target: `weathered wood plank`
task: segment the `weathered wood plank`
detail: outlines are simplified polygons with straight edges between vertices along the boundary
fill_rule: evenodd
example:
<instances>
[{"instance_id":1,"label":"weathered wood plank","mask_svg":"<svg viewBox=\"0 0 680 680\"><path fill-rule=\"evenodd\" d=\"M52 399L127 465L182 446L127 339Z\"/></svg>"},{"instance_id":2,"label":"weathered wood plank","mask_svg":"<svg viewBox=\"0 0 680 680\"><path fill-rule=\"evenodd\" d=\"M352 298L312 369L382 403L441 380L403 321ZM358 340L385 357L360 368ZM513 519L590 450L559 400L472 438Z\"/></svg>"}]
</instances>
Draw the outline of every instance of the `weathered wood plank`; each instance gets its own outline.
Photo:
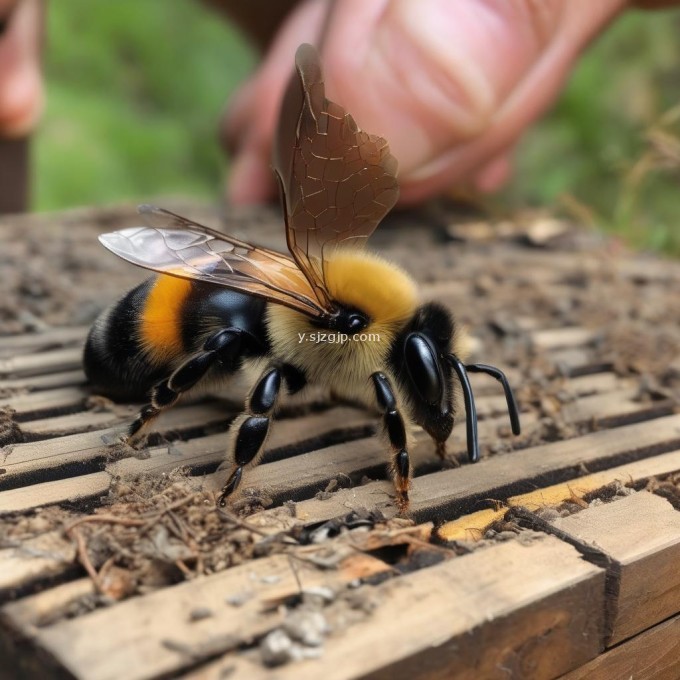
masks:
<instances>
[{"instance_id":1,"label":"weathered wood plank","mask_svg":"<svg viewBox=\"0 0 680 680\"><path fill-rule=\"evenodd\" d=\"M43 375L49 373L61 372L79 369L82 364L82 348L75 347L22 355L17 355L7 358L0 359L0 376L8 378L14 378Z\"/></svg>"},{"instance_id":2,"label":"weathered wood plank","mask_svg":"<svg viewBox=\"0 0 680 680\"><path fill-rule=\"evenodd\" d=\"M351 442L351 446L345 443L306 453L299 456L255 467L244 476L243 488L265 489L274 496L299 497L301 492L308 496L324 489L331 480L337 479L342 483L343 479L352 478L358 481L364 475L377 468L379 474L383 474L389 462L389 457L384 445L376 436ZM412 454L414 465L437 464L438 460L431 438L425 432L417 431L413 437ZM503 417L479 422L479 436L482 443L496 437L498 428L506 423L507 418ZM450 452L463 453L466 445L464 425L460 423L453 433L448 442ZM218 472L211 477L213 481L223 480L224 473Z\"/></svg>"},{"instance_id":3,"label":"weathered wood plank","mask_svg":"<svg viewBox=\"0 0 680 680\"><path fill-rule=\"evenodd\" d=\"M602 372L566 379L565 378L564 389L577 395L583 396L614 391L620 389L625 389L633 386L634 380L623 378L612 372Z\"/></svg>"},{"instance_id":4,"label":"weathered wood plank","mask_svg":"<svg viewBox=\"0 0 680 680\"><path fill-rule=\"evenodd\" d=\"M583 376L588 374L605 372L611 370L612 366L610 362L600 358L598 352L586 347L570 347L556 350L548 354L547 358L566 375L573 376Z\"/></svg>"},{"instance_id":5,"label":"weathered wood plank","mask_svg":"<svg viewBox=\"0 0 680 680\"><path fill-rule=\"evenodd\" d=\"M600 649L603 619L604 571L583 561L574 549L550 536L525 545L515 541L496 545L379 585L369 594L378 605L370 617L329 637L319 658L296 662L272 671L233 653L186 676L187 680L216 680L228 673L230 678L254 680L318 680L388 679L414 677L425 680L462 680L524 678L539 680L555 677L597 655Z\"/></svg>"},{"instance_id":6,"label":"weathered wood plank","mask_svg":"<svg viewBox=\"0 0 680 680\"><path fill-rule=\"evenodd\" d=\"M597 394L586 397L581 397L561 406L561 415L568 423L593 423L600 426L604 425L613 426L625 423L648 419L652 417L672 414L675 410L676 405L673 399L639 401L639 388L633 387L604 394Z\"/></svg>"},{"instance_id":7,"label":"weathered wood plank","mask_svg":"<svg viewBox=\"0 0 680 680\"><path fill-rule=\"evenodd\" d=\"M577 347L590 344L596 341L601 335L603 331L579 327L563 327L552 329L546 329L534 332L530 334L530 340L534 348L547 351L569 347Z\"/></svg>"},{"instance_id":8,"label":"weathered wood plank","mask_svg":"<svg viewBox=\"0 0 680 680\"><path fill-rule=\"evenodd\" d=\"M0 492L0 515L17 512L21 512L49 505L67 502L75 502L104 495L109 489L112 477L110 472L102 471L93 473L35 484L14 489L10 489Z\"/></svg>"},{"instance_id":9,"label":"weathered wood plank","mask_svg":"<svg viewBox=\"0 0 680 680\"><path fill-rule=\"evenodd\" d=\"M25 353L28 349L32 352L39 352L47 348L51 348L78 343L84 343L89 327L83 326L61 326L50 328L42 332L13 335L0 337L0 356L14 355L20 353Z\"/></svg>"},{"instance_id":10,"label":"weathered wood plank","mask_svg":"<svg viewBox=\"0 0 680 680\"><path fill-rule=\"evenodd\" d=\"M597 657L583 666L562 676L559 680L610 680L628 678L643 680L674 680L680 677L680 616L675 617L648 630Z\"/></svg>"},{"instance_id":11,"label":"weathered wood plank","mask_svg":"<svg viewBox=\"0 0 680 680\"><path fill-rule=\"evenodd\" d=\"M81 369L67 371L29 377L5 380L0 380L0 393L33 391L78 385L82 385L87 381L83 370Z\"/></svg>"},{"instance_id":12,"label":"weathered wood plank","mask_svg":"<svg viewBox=\"0 0 680 680\"><path fill-rule=\"evenodd\" d=\"M48 578L54 575L60 574L73 565L76 553L74 545L59 532L51 531L20 542L13 546L0 549L0 593L19 589L34 580Z\"/></svg>"},{"instance_id":13,"label":"weathered wood plank","mask_svg":"<svg viewBox=\"0 0 680 680\"><path fill-rule=\"evenodd\" d=\"M106 457L111 449L104 442L111 441L125 429L121 426L97 431L64 436L45 442L28 442L14 445L1 461L4 472L0 477L0 488L15 486L18 479L24 478L35 483L39 475L47 476L51 470L68 465L85 464ZM319 436L322 431L345 430L355 428L376 421L366 411L336 406L335 410L308 416L308 421L298 418L280 419L272 430L272 437L268 443L267 450L278 447L277 438L282 437L292 445L296 441L308 441ZM175 442L172 446L168 463L174 462L173 466L219 462L223 459L226 442L224 435L216 435L184 442ZM222 411L223 406L217 402L204 405L173 409L161 415L153 430L162 432L166 429L179 430L229 419L228 412ZM491 432L491 419L480 424L482 430ZM149 455L154 456L154 448L149 449ZM344 419L350 416L348 427ZM167 453L168 447L161 447ZM484 397L479 402L484 405Z\"/></svg>"},{"instance_id":14,"label":"weathered wood plank","mask_svg":"<svg viewBox=\"0 0 680 680\"><path fill-rule=\"evenodd\" d=\"M578 396L592 396L623 389L630 398L627 407L613 398L606 404L595 400L583 403L579 400L577 404L564 404L568 420L575 422L586 420L595 415L601 420L609 415L622 418L626 412L633 413L637 408L642 417L652 409L658 410L662 405L657 402L643 405L634 400L634 381L620 378L611 372L579 377L565 381L564 389ZM109 427L135 415L137 405L130 405L128 416L106 411L84 411L67 415L25 420L28 414L46 407L43 401L40 409L35 407L31 395L25 395L17 402L18 397L10 395L0 399L9 404L22 416L21 431L28 435L49 435L53 437ZM0 394L6 385L8 392L13 384L22 388L46 389L78 385L85 382L85 377L81 370L13 381L0 382ZM492 390L497 392L496 386L490 383L486 388L487 395L477 398L477 413L480 418L487 418L505 413L507 409L503 394L491 394ZM86 393L79 400L75 392L64 392L70 400L61 403L53 391L50 397L55 408L72 407L84 401ZM480 381L476 387L477 394L484 394L484 384ZM124 413L126 407L121 403L117 407L118 413ZM211 420L210 408L206 406L206 419ZM162 432L162 420L159 427Z\"/></svg>"},{"instance_id":15,"label":"weathered wood plank","mask_svg":"<svg viewBox=\"0 0 680 680\"><path fill-rule=\"evenodd\" d=\"M0 406L9 406L21 418L26 418L35 413L57 410L80 408L84 407L84 403L87 395L84 391L76 387L63 387L52 389L11 396L0 397Z\"/></svg>"},{"instance_id":16,"label":"weathered wood plank","mask_svg":"<svg viewBox=\"0 0 680 680\"><path fill-rule=\"evenodd\" d=\"M594 433L579 438L547 444L484 459L475 465L465 465L458 469L441 471L413 478L411 494L411 513L419 522L471 513L488 506L490 499L504 500L511 496L529 492L538 487L577 478L590 468L603 468L615 466L671 450L680 449L680 415L674 415L646 422ZM357 508L378 507L387 514L394 514L391 483L386 481L377 481L353 488L339 490L323 501L315 498L297 503L298 518L310 523L328 520Z\"/></svg>"},{"instance_id":17,"label":"weathered wood plank","mask_svg":"<svg viewBox=\"0 0 680 680\"><path fill-rule=\"evenodd\" d=\"M364 411L347 407L337 407L327 412L278 421L268 441L263 463L249 471L246 479L248 487L260 487L264 493L285 494L291 499L305 490L310 495L324 488L331 479L357 477L373 469L386 467L388 462L384 449L375 437L357 439L350 444L323 446L323 440L341 432L347 440L356 432L363 433L376 419ZM0 514L102 495L108 491L111 475L127 477L151 473L159 475L183 466L200 468L221 463L225 457L227 438L226 433L222 433L145 449L144 458L128 457L107 465L106 472L91 472L72 477L0 490ZM437 460L429 437L419 432L414 452L431 463ZM482 441L494 435L502 419L482 421L479 429ZM105 455L108 447L95 444L82 450L89 457L78 461L86 462L98 455ZM26 466L13 468L6 465L7 474L16 477L17 473L27 474ZM294 456L276 461L278 451L288 448ZM460 449L464 446L460 427L452 440ZM193 407L191 413L202 422L199 407ZM213 476L208 476L207 484L218 489ZM97 436L112 437L113 429ZM183 413L183 423L187 425L189 414ZM36 468L32 460L29 472ZM58 460L65 460L63 452ZM49 461L41 468L47 469Z\"/></svg>"},{"instance_id":18,"label":"weathered wood plank","mask_svg":"<svg viewBox=\"0 0 680 680\"><path fill-rule=\"evenodd\" d=\"M95 595L97 591L92 580L87 577L49 588L39 593L27 596L19 600L5 605L0 611L0 618L11 619L11 625L13 629L28 637L33 637L39 628L48 625L67 609L70 604L88 596Z\"/></svg>"},{"instance_id":19,"label":"weathered wood plank","mask_svg":"<svg viewBox=\"0 0 680 680\"><path fill-rule=\"evenodd\" d=\"M143 458L130 457L108 464L106 472L92 472L72 477L11 488L0 491L0 514L33 508L54 503L77 500L102 495L108 491L111 475L128 476L149 473L162 474L182 466L194 467L220 463L224 459L226 444L226 433L221 433L185 442L177 442L147 449ZM337 407L328 411L279 421L268 442L266 457L275 458L281 450L290 449L290 453L301 452L318 446L323 439L343 433L346 438L357 432L361 432L373 422L372 416L364 411L348 407ZM171 422L175 429L185 429L209 423L211 418L223 421L225 415L218 404L179 408L162 416L168 426ZM116 428L103 432L96 432L92 438L81 440L87 443L83 450L89 457L79 462L86 462L97 455L105 456L109 448L101 438L113 438ZM7 474L12 475L12 469L6 466ZM36 442L32 447L40 446Z\"/></svg>"},{"instance_id":20,"label":"weathered wood plank","mask_svg":"<svg viewBox=\"0 0 680 680\"><path fill-rule=\"evenodd\" d=\"M638 484L653 477L664 476L680 471L680 451L675 451L582 477L566 482L508 498L504 504L509 507L523 507L531 511L558 505L571 499L582 498L586 494L616 482L623 484ZM508 511L506 507L498 509L488 509L469 514L447 523L438 528L438 534L445 540L452 541L456 540L463 541L479 540L483 536L486 529L491 523L501 518Z\"/></svg>"},{"instance_id":21,"label":"weathered wood plank","mask_svg":"<svg viewBox=\"0 0 680 680\"><path fill-rule=\"evenodd\" d=\"M589 508L570 516L553 520L552 525L602 557L602 563L608 566L609 617L606 629L608 647L614 645L680 612L680 514L664 499L651 493L642 491L612 503Z\"/></svg>"},{"instance_id":22,"label":"weathered wood plank","mask_svg":"<svg viewBox=\"0 0 680 680\"><path fill-rule=\"evenodd\" d=\"M86 411L21 422L21 432L32 440L38 438L43 439L52 438L90 431L110 428L117 424L131 421L135 414L134 409L130 409L130 415L124 415L121 407L121 413L115 413L111 411Z\"/></svg>"},{"instance_id":23,"label":"weathered wood plank","mask_svg":"<svg viewBox=\"0 0 680 680\"><path fill-rule=\"evenodd\" d=\"M680 452L673 452L592 475L557 487L556 496L552 487L512 499L519 504L533 509L564 500L572 494L578 495L618 479L624 482L637 481L658 475L665 475L680 469ZM66 500L63 489L70 484L74 498L79 494L88 496L105 493L110 480L109 473L97 473L72 480L36 485L35 491L41 497L33 503L44 504ZM21 556L12 555L13 568L7 568L8 551L0 551L0 572L7 573L16 568L18 558L24 561L23 582L28 582L32 578L44 577L65 567L64 562L59 558L51 560L42 558L36 563L36 558L29 550ZM504 512L495 513L489 509L450 523L441 528L440 532L448 532L445 537L451 540L469 540L477 537L490 522ZM327 508L330 501L314 500L297 503L297 515L300 522L313 522L331 518L332 512L310 514L309 506ZM495 475L480 471L480 481L487 481L489 491L499 484ZM342 515L358 505L347 505L337 507L337 514ZM479 495L479 482L470 489L471 499ZM60 485L56 498L51 497L51 487ZM24 489L3 493L8 496L15 492L22 495L26 493ZM521 479L522 469L520 465L517 479ZM478 470L480 466L472 466L470 471ZM271 511L265 511L262 515L271 514ZM257 516L251 519L257 524ZM141 464L145 461L134 461Z\"/></svg>"},{"instance_id":24,"label":"weathered wood plank","mask_svg":"<svg viewBox=\"0 0 680 680\"><path fill-rule=\"evenodd\" d=\"M195 663L195 658L185 650L198 649L209 650L206 656L228 650L249 641L281 623L283 615L280 610L266 605L270 599L298 593L300 588L323 587L336 591L352 580L391 570L389 565L367 555L352 554L344 559L337 570L323 571L297 560L293 568L288 557L283 555L253 561L209 577L205 577L123 602L114 607L99 610L72 620L65 620L39 630L34 639L46 648L76 676L85 680L142 679L177 672ZM228 603L229 596L242 596L245 592L249 596L238 609ZM212 615L199 620L192 620L191 612L206 608ZM8 605L2 612L11 617L12 605Z\"/></svg>"}]
</instances>

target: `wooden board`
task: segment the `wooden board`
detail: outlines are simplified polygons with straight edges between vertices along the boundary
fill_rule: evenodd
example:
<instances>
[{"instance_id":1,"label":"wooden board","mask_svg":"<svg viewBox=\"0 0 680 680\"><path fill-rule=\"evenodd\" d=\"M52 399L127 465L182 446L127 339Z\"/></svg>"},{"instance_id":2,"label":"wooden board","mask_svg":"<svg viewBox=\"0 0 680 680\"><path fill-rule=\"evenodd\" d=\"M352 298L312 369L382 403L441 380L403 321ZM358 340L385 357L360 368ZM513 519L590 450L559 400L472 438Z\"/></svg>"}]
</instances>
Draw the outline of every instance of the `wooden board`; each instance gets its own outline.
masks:
<instances>
[{"instance_id":1,"label":"wooden board","mask_svg":"<svg viewBox=\"0 0 680 680\"><path fill-rule=\"evenodd\" d=\"M599 656L592 661L577 669L562 676L561 680L611 680L617 678L631 678L649 680L673 680L680 677L680 616L677 616L648 630Z\"/></svg>"},{"instance_id":2,"label":"wooden board","mask_svg":"<svg viewBox=\"0 0 680 680\"><path fill-rule=\"evenodd\" d=\"M378 586L364 587L381 603L374 614L345 633L340 632L327 640L322 660L306 662L276 673L277 678L317 678L394 677L395 670L428 678L507 677L501 668L510 668L514 674L530 672L533 679L551 678L597 655L600 642L604 571L581 560L574 549L548 536L524 546L514 542L452 560ZM257 561L250 565L170 589L33 631L37 640L77 677L107 680L124 676L131 680L155 677L188 667L218 652L227 652L282 624L280 610L263 611L263 603L273 590L295 592L298 586L288 559L282 557ZM340 587L343 579L350 581L360 572L353 565L324 576L299 566L297 576L302 588L322 585ZM241 662L232 678L271 677L269 672ZM226 599L245 590L256 592L236 613ZM199 671L195 677L217 677L234 662L228 655L216 668ZM191 611L210 608L212 616L192 622ZM3 614L12 616L20 607L25 618L27 610L19 604L6 606ZM359 567L366 572L386 569L370 562ZM396 630L389 623L398 619L404 624Z\"/></svg>"},{"instance_id":3,"label":"wooden board","mask_svg":"<svg viewBox=\"0 0 680 680\"><path fill-rule=\"evenodd\" d=\"M426 679L459 679L527 677L537 680L552 678L599 652L603 582L603 574L599 569L580 560L573 550L548 536L525 545L507 543L455 559L380 586L375 596L381 603L374 615L346 632L331 636L326 643L323 658L303 662L273 672L228 657L213 665L189 675L194 680L210 680L222 677L230 667L234 678L266 678L312 680L321 677L336 680L355 678L387 679L398 677L416 677Z\"/></svg>"},{"instance_id":4,"label":"wooden board","mask_svg":"<svg viewBox=\"0 0 680 680\"><path fill-rule=\"evenodd\" d=\"M476 465L437 472L414 479L411 495L411 512L418 520L429 520L435 517L457 516L473 512L520 493L525 493L542 486L548 486L559 480L575 479L593 470L619 465L624 462L647 458L680 447L680 415L673 415L648 422L590 434L583 437L547 444L484 460ZM358 487L340 490L327 499L311 498L296 504L297 515L310 523L324 521L353 509L377 506L389 513L393 507L389 482L370 482Z\"/></svg>"},{"instance_id":5,"label":"wooden board","mask_svg":"<svg viewBox=\"0 0 680 680\"><path fill-rule=\"evenodd\" d=\"M664 477L680 470L680 450L632 463L612 468L566 482L508 498L502 507L492 508L471 513L449 522L445 523L438 528L438 535L445 541L473 541L480 540L489 526L506 514L508 507L521 507L533 511L558 506L565 502L582 500L585 495L612 484L640 486L644 482L656 476Z\"/></svg>"},{"instance_id":6,"label":"wooden board","mask_svg":"<svg viewBox=\"0 0 680 680\"><path fill-rule=\"evenodd\" d=\"M215 469L223 459L228 424L241 408L236 393L181 404L157 420L150 446L139 453L114 444L140 405L115 404L90 393L81 368L82 347L93 313L143 276L98 248L95 232L135 224L132 210L64 213L46 225L43 217L15 219L7 226L7 262L31 260L37 291L49 279L50 289L37 307L10 286L6 308L29 311L8 321L12 334L0 338L0 599L0 648L6 668L29 677L260 678L523 678L550 678L591 668L595 678L624 667L622 659L640 654L633 668L658 673L673 668L668 624L680 613L675 582L677 511L665 500L646 492L561 519L567 528L537 522L532 531L518 528L484 535L489 522L503 518L507 505L529 522L547 506L582 505L612 480L638 488L657 477L673 480L680 469L680 356L674 344L680 312L680 265L633 257L580 233L563 250L530 246L516 224L498 240L447 240L448 226L416 215L398 217L375 234L374 246L415 274L423 297L445 303L471 332L473 359L502 366L515 389L522 411L523 436L511 437L504 397L496 381L473 374L482 449L481 463L466 465L464 419L459 417L447 448L460 467L442 467L426 434L413 431L411 450L415 470L410 519L398 518L383 444L374 435L377 423L372 414L313 395L313 405L292 405L280 413L261 466L248 470L234 508L248 517L225 519L211 508L224 475ZM167 510L195 494L218 546L235 535L257 547L212 572L193 562L168 562L157 528L191 534L193 524ZM279 248L282 244L280 220L268 212L231 211L228 231ZM180 583L139 579L125 591L125 580L150 567L122 538L135 536ZM324 619L329 627L314 644L304 643L291 632L305 616ZM268 656L281 636L291 645L287 664L274 667ZM180 496L161 497L160 513L139 509L157 486ZM201 206L169 206L206 224L215 223ZM646 666L645 640L661 649L659 663ZM80 243L63 263L63 243ZM112 601L109 578L122 589ZM106 536L115 536L119 547L107 548Z\"/></svg>"},{"instance_id":7,"label":"wooden board","mask_svg":"<svg viewBox=\"0 0 680 680\"><path fill-rule=\"evenodd\" d=\"M639 492L621 500L603 506L590 508L565 518L556 519L552 525L587 549L589 559L606 566L608 570L608 619L605 633L607 646L612 646L680 612L680 514L665 499L647 492Z\"/></svg>"}]
</instances>

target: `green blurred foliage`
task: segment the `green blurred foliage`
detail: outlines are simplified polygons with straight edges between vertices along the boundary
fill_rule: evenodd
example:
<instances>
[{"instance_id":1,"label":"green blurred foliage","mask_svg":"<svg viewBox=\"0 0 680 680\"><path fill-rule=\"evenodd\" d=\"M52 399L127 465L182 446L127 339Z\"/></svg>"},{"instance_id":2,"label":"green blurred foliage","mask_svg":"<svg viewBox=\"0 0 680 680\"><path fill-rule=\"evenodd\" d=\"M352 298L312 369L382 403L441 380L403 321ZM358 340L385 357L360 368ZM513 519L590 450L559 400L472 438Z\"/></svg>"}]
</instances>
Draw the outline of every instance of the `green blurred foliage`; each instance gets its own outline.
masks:
<instances>
[{"instance_id":1,"label":"green blurred foliage","mask_svg":"<svg viewBox=\"0 0 680 680\"><path fill-rule=\"evenodd\" d=\"M515 181L504 197L516 206L528 203L562 208L594 226L618 233L638 247L660 250L680 255L680 204L678 200L680 177L680 117L675 109L680 103L680 11L629 12L608 29L580 60L554 110L526 134L518 153Z\"/></svg>"},{"instance_id":2,"label":"green blurred foliage","mask_svg":"<svg viewBox=\"0 0 680 680\"><path fill-rule=\"evenodd\" d=\"M254 56L234 29L196 1L186 0L70 0L49 5L47 25L46 74L48 89L48 109L36 140L35 207L39 210L126 200L144 200L163 194L214 196L218 194L225 161L217 140L217 125L228 96L253 67Z\"/></svg>"},{"instance_id":3,"label":"green blurred foliage","mask_svg":"<svg viewBox=\"0 0 680 680\"><path fill-rule=\"evenodd\" d=\"M216 134L220 114L230 93L254 66L255 56L237 32L195 0L73 0L49 4L46 61L49 106L36 143L35 207L39 210L126 200L148 200L156 196L174 194L214 197L220 192L225 165ZM577 214L578 219L621 234L638 246L680 254L680 228L676 225L678 185L680 177L680 117L671 110L680 103L680 12L630 12L616 22L583 57L553 111L527 133L518 150L515 181L500 199L506 206L543 205Z\"/></svg>"}]
</instances>

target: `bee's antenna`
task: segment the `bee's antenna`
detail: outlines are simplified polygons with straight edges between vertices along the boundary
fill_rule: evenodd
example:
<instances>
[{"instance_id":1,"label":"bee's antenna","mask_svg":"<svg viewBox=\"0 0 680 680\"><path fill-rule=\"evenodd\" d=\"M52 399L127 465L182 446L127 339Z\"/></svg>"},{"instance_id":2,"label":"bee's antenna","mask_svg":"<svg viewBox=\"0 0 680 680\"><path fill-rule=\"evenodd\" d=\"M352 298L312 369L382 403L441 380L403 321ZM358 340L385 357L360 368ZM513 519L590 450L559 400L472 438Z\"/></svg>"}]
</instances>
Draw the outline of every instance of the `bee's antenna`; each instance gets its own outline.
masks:
<instances>
[{"instance_id":1,"label":"bee's antenna","mask_svg":"<svg viewBox=\"0 0 680 680\"><path fill-rule=\"evenodd\" d=\"M471 387L465 366L455 354L449 354L448 359L456 373L462 386L465 404L466 414L467 447L469 460L474 463L478 461L480 457L478 437L477 418L475 403Z\"/></svg>"},{"instance_id":2,"label":"bee's antenna","mask_svg":"<svg viewBox=\"0 0 680 680\"><path fill-rule=\"evenodd\" d=\"M465 367L467 372L480 373L485 373L491 376L500 382L503 387L506 399L508 411L510 418L512 431L514 435L519 435L521 430L518 406L505 374L499 368L484 364L472 364Z\"/></svg>"}]
</instances>

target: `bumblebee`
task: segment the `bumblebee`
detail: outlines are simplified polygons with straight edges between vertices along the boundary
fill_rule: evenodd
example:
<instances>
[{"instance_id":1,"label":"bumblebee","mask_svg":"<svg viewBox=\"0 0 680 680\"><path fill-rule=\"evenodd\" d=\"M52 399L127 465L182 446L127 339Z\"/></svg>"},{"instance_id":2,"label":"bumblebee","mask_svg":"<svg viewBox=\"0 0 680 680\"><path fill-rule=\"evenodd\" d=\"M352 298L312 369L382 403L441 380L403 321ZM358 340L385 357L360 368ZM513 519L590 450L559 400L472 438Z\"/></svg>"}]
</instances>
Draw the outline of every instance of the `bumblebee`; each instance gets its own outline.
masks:
<instances>
[{"instance_id":1,"label":"bumblebee","mask_svg":"<svg viewBox=\"0 0 680 680\"><path fill-rule=\"evenodd\" d=\"M242 414L231 424L226 464L229 474L218 501L221 507L241 483L245 467L256 463L264 448L282 392L295 393L312 384L327 386L334 394L377 411L381 417L399 508L406 510L412 469L406 433L414 423L426 430L443 459L462 393L466 416L468 459L479 460L476 411L468 372L484 372L499 380L504 390L513 433L520 434L519 411L504 373L485 364L465 364L466 337L448 310L437 302L419 303L416 284L405 271L362 247L398 197L397 163L383 138L363 132L343 108L326 98L318 54L310 45L302 45L296 53L296 70L284 95L275 143L273 168L280 187L289 255L252 245L160 208L140 206L147 225L100 236L103 245L122 258L158 273L99 315L89 334L84 353L85 372L93 386L122 399L150 399L128 430L128 442L134 443L157 414L175 404L183 393L201 383L230 380L238 371L257 372Z\"/></svg>"}]
</instances>

